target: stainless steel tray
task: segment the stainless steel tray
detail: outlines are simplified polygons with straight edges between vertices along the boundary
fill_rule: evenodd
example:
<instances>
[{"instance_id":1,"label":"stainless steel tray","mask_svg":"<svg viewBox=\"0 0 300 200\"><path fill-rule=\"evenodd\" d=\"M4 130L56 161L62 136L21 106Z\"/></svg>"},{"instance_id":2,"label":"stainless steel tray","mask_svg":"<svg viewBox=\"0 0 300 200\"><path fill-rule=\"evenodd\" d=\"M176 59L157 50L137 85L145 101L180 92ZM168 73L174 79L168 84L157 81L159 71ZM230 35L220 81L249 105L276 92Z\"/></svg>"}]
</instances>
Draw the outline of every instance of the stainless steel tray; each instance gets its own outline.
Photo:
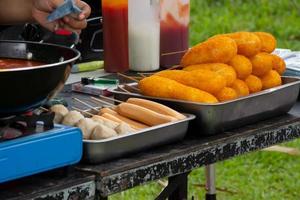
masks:
<instances>
[{"instance_id":1,"label":"stainless steel tray","mask_svg":"<svg viewBox=\"0 0 300 200\"><path fill-rule=\"evenodd\" d=\"M188 128L189 121L193 120L195 117L194 115L186 114L187 118L185 119L156 126L151 127L128 135L120 136L108 139L102 140L84 140L83 143L84 150L83 151L83 161L86 162L95 164L117 158L131 153L138 152L160 145L166 144L181 140L184 138L187 132Z\"/></svg>"},{"instance_id":2,"label":"stainless steel tray","mask_svg":"<svg viewBox=\"0 0 300 200\"><path fill-rule=\"evenodd\" d=\"M132 90L133 87L137 87L137 83L131 84L131 87L125 88L133 93L128 93L124 92L119 89L111 90L117 100L118 99L124 101L131 97L143 98L157 101L181 112L196 114L196 120L193 121L191 129L193 129L193 133L196 133L200 135L213 135L228 130L236 128L262 120L277 116L286 113L290 110L297 100L300 86L300 79L295 77L283 77L283 85L281 86L259 92L245 97L230 101L213 104L205 104L185 101L163 98L156 98L139 94L136 90Z\"/></svg>"}]
</instances>

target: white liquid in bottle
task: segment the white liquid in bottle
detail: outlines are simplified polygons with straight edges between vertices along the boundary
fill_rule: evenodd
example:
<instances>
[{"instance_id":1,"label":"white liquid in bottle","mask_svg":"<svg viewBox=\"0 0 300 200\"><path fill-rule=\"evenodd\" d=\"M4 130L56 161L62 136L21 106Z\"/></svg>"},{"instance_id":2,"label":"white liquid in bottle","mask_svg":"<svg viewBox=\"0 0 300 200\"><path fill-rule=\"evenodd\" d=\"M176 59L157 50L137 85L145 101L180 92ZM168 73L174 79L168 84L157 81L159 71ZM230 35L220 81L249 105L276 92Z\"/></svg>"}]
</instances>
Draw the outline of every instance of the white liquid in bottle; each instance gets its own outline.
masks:
<instances>
[{"instance_id":1,"label":"white liquid in bottle","mask_svg":"<svg viewBox=\"0 0 300 200\"><path fill-rule=\"evenodd\" d=\"M153 71L159 69L160 47L160 30L159 7L159 0L128 0L128 19L129 59L129 65L131 70L138 71Z\"/></svg>"}]
</instances>

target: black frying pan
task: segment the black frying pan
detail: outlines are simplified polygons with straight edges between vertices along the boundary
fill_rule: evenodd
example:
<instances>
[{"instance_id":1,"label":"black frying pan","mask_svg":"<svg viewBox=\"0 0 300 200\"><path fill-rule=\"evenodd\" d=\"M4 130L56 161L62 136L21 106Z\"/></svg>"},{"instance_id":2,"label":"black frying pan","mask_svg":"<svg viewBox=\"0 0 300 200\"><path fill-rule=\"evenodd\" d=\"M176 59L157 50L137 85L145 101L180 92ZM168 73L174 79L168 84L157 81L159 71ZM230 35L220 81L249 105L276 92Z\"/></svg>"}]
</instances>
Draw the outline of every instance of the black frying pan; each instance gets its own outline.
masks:
<instances>
[{"instance_id":1,"label":"black frying pan","mask_svg":"<svg viewBox=\"0 0 300 200\"><path fill-rule=\"evenodd\" d=\"M57 93L63 87L65 82L69 75L73 63L80 57L80 53L76 50L66 47L42 43L23 42L13 41L0 41L0 58L30 59L41 62L48 63L45 65L32 67L0 70L0 117L6 117L26 112L34 109L40 106Z\"/></svg>"}]
</instances>

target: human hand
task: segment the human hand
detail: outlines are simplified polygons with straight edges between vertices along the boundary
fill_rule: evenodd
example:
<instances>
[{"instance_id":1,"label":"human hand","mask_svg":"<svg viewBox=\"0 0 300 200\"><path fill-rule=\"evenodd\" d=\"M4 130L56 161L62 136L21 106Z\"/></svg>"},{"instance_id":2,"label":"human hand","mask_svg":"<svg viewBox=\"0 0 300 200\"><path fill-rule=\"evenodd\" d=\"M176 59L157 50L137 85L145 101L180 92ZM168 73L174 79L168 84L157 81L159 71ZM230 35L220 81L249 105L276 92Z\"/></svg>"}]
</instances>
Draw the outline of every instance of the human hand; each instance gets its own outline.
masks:
<instances>
[{"instance_id":1,"label":"human hand","mask_svg":"<svg viewBox=\"0 0 300 200\"><path fill-rule=\"evenodd\" d=\"M82 11L81 13L77 14L71 14L66 16L61 19L57 20L53 22L48 22L47 19L48 15L52 12L58 7L65 2L63 1L65 0L33 0L32 15L35 21L36 21L41 25L51 31L55 31L59 29L66 29L71 31L74 32L80 33L82 29L84 29L87 25L86 19L90 14L91 10L88 4L80 0L74 0L74 2Z\"/></svg>"}]
</instances>

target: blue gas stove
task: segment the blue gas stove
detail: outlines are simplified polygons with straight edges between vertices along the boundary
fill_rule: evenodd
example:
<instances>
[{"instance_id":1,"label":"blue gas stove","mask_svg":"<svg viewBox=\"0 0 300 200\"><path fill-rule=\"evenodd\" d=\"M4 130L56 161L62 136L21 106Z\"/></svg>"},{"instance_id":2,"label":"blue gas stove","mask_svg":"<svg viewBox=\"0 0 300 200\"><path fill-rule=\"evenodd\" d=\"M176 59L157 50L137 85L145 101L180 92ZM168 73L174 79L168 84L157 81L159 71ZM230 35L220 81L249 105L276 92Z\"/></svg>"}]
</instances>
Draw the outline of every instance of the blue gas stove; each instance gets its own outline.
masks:
<instances>
[{"instance_id":1,"label":"blue gas stove","mask_svg":"<svg viewBox=\"0 0 300 200\"><path fill-rule=\"evenodd\" d=\"M69 127L61 125L51 125L45 127L43 122L34 123L33 127L28 128L21 123L14 123L14 126L6 125L0 125L0 183L43 172L74 164L80 161L82 154L82 134L79 128Z\"/></svg>"}]
</instances>

